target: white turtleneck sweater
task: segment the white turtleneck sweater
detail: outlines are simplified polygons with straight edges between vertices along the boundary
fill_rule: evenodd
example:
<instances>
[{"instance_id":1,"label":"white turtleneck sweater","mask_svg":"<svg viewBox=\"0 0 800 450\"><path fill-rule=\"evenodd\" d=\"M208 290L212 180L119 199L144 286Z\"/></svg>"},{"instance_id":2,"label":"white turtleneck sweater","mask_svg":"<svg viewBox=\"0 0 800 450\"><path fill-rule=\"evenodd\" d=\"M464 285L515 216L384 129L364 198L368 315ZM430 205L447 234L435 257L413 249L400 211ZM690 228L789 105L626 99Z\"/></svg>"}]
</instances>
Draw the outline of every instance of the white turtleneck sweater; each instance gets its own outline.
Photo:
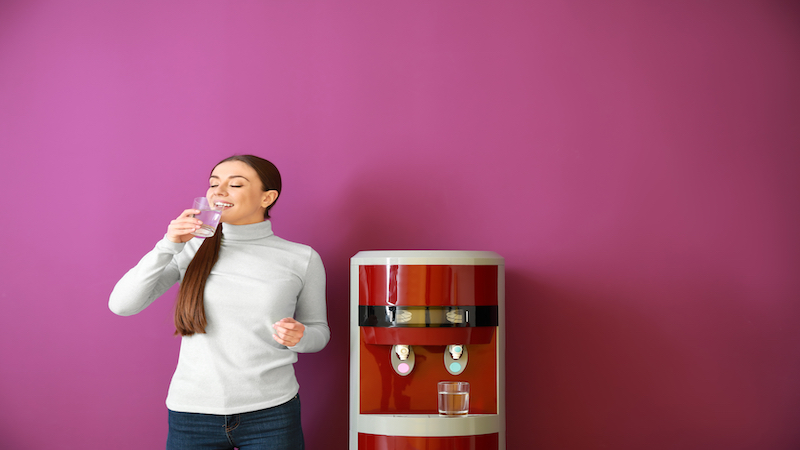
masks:
<instances>
[{"instance_id":1,"label":"white turtleneck sweater","mask_svg":"<svg viewBox=\"0 0 800 450\"><path fill-rule=\"evenodd\" d=\"M292 399L299 390L293 367L298 352L316 352L325 347L330 337L326 313L324 267L318 254L308 246L287 241L274 235L269 221L248 225L231 225L223 223L223 236L219 257L207 280L204 295L204 304L207 321L206 333L182 337L179 360L169 388L166 404L173 411L228 415L254 411L282 404ZM193 239L187 243L173 243L165 237L133 268L117 283L110 297L109 306L114 313L125 316L139 313L182 278L189 263L202 243L202 239ZM273 324L285 317L293 317L306 327L301 342L290 348L280 345L273 338Z\"/></svg>"}]
</instances>

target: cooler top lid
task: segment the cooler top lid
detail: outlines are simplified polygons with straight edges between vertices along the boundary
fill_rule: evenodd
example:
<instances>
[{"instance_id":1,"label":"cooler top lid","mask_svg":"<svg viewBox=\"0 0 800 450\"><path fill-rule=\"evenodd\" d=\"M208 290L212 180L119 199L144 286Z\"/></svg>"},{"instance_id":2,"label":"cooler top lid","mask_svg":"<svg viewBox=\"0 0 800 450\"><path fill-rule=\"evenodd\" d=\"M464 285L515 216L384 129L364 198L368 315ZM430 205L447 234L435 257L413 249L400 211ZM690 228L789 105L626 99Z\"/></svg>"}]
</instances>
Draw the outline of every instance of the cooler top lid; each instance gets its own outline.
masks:
<instances>
[{"instance_id":1,"label":"cooler top lid","mask_svg":"<svg viewBox=\"0 0 800 450\"><path fill-rule=\"evenodd\" d=\"M351 266L364 265L496 265L500 266L504 265L504 258L495 252L489 251L430 250L429 250L381 250L377 251L360 251L351 258Z\"/></svg>"}]
</instances>

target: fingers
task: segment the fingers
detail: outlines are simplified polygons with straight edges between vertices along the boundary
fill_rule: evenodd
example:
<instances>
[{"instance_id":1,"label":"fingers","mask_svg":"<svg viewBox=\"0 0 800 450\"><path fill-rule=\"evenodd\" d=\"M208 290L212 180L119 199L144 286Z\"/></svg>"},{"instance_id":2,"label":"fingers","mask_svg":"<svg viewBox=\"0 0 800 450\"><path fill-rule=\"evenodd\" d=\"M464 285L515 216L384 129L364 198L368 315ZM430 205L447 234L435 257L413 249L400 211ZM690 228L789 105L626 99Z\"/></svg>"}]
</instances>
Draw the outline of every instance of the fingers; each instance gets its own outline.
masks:
<instances>
[{"instance_id":1,"label":"fingers","mask_svg":"<svg viewBox=\"0 0 800 450\"><path fill-rule=\"evenodd\" d=\"M194 237L190 234L194 232L203 224L200 220L192 216L201 212L195 209L187 209L179 216L170 222L167 231L167 238L172 241L177 243L181 242L185 242Z\"/></svg>"},{"instance_id":2,"label":"fingers","mask_svg":"<svg viewBox=\"0 0 800 450\"><path fill-rule=\"evenodd\" d=\"M287 317L282 319L275 324L275 325L279 325L279 324L287 328L288 328L292 329L298 327L304 327L301 323L290 317Z\"/></svg>"},{"instance_id":3,"label":"fingers","mask_svg":"<svg viewBox=\"0 0 800 450\"><path fill-rule=\"evenodd\" d=\"M303 324L291 318L284 318L273 325L275 332L272 337L282 345L289 347L296 345L301 339L304 333L305 327Z\"/></svg>"}]
</instances>

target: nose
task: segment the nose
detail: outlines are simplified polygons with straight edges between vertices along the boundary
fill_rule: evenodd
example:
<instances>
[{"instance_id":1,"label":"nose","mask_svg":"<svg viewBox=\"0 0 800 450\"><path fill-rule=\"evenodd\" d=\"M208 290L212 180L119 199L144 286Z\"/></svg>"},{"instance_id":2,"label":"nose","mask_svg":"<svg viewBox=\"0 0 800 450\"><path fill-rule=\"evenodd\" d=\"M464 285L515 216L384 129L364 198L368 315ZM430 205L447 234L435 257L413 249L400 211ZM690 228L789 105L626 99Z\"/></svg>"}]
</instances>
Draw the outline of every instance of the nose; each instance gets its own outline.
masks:
<instances>
[{"instance_id":1,"label":"nose","mask_svg":"<svg viewBox=\"0 0 800 450\"><path fill-rule=\"evenodd\" d=\"M212 189L212 193L215 195L219 196L223 196L227 195L227 191L222 183L219 184L219 185L213 188Z\"/></svg>"}]
</instances>

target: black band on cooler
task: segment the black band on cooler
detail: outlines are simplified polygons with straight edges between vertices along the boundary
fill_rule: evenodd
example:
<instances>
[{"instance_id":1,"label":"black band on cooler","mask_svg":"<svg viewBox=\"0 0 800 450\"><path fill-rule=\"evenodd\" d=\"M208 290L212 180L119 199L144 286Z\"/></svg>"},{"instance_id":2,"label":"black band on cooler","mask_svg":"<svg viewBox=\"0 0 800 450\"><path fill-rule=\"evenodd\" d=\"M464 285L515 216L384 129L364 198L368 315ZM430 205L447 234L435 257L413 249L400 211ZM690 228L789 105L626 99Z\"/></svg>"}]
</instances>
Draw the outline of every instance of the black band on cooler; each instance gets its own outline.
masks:
<instances>
[{"instance_id":1,"label":"black band on cooler","mask_svg":"<svg viewBox=\"0 0 800 450\"><path fill-rule=\"evenodd\" d=\"M373 306L359 305L359 326L366 327L404 327L413 328L436 327L498 327L498 305L470 306Z\"/></svg>"}]
</instances>

